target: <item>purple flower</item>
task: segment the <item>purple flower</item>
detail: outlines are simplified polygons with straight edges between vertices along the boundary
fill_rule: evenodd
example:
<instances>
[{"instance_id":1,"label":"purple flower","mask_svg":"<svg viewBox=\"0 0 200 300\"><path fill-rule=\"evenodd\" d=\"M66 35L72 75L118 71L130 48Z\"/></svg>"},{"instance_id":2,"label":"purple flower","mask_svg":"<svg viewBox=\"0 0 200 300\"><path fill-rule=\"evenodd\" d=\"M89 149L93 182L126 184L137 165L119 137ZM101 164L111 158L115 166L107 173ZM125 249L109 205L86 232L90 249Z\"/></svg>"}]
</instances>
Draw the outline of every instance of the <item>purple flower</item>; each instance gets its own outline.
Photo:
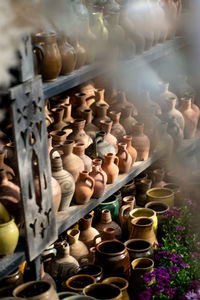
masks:
<instances>
[{"instance_id":1,"label":"purple flower","mask_svg":"<svg viewBox=\"0 0 200 300\"><path fill-rule=\"evenodd\" d=\"M177 225L175 226L177 230L182 231L185 229L180 225Z\"/></svg>"},{"instance_id":2,"label":"purple flower","mask_svg":"<svg viewBox=\"0 0 200 300\"><path fill-rule=\"evenodd\" d=\"M170 258L173 263L177 264L178 263L182 263L182 259L180 255L178 254L174 253L170 255Z\"/></svg>"},{"instance_id":3,"label":"purple flower","mask_svg":"<svg viewBox=\"0 0 200 300\"><path fill-rule=\"evenodd\" d=\"M144 274L143 279L144 281L149 282L154 278L155 278L155 276L153 272L149 273Z\"/></svg>"},{"instance_id":4,"label":"purple flower","mask_svg":"<svg viewBox=\"0 0 200 300\"><path fill-rule=\"evenodd\" d=\"M139 295L139 299L144 300L150 300L151 298L151 292L149 291L142 291Z\"/></svg>"},{"instance_id":5,"label":"purple flower","mask_svg":"<svg viewBox=\"0 0 200 300\"><path fill-rule=\"evenodd\" d=\"M189 268L189 264L182 263L179 265L183 268Z\"/></svg>"},{"instance_id":6,"label":"purple flower","mask_svg":"<svg viewBox=\"0 0 200 300\"><path fill-rule=\"evenodd\" d=\"M164 274L167 273L167 268L163 266L160 266L152 272L156 275L158 275L164 273Z\"/></svg>"},{"instance_id":7,"label":"purple flower","mask_svg":"<svg viewBox=\"0 0 200 300\"><path fill-rule=\"evenodd\" d=\"M174 236L176 237L175 238L180 241L181 240L181 236L178 234Z\"/></svg>"},{"instance_id":8,"label":"purple flower","mask_svg":"<svg viewBox=\"0 0 200 300\"><path fill-rule=\"evenodd\" d=\"M191 256L193 256L197 259L199 259L200 257L199 253L195 252L190 253L193 255Z\"/></svg>"},{"instance_id":9,"label":"purple flower","mask_svg":"<svg viewBox=\"0 0 200 300\"><path fill-rule=\"evenodd\" d=\"M194 300L200 299L197 294L191 291L187 292L184 296L185 296L185 299Z\"/></svg>"},{"instance_id":10,"label":"purple flower","mask_svg":"<svg viewBox=\"0 0 200 300\"><path fill-rule=\"evenodd\" d=\"M195 289L198 287L200 287L200 282L197 280L193 280L190 282L190 286Z\"/></svg>"},{"instance_id":11,"label":"purple flower","mask_svg":"<svg viewBox=\"0 0 200 300\"><path fill-rule=\"evenodd\" d=\"M173 298L174 294L175 294L177 289L172 290L171 288L167 288L166 287L165 292L167 295L168 296L171 298Z\"/></svg>"},{"instance_id":12,"label":"purple flower","mask_svg":"<svg viewBox=\"0 0 200 300\"><path fill-rule=\"evenodd\" d=\"M154 245L158 247L160 247L158 248L163 247L163 244L162 243L158 243Z\"/></svg>"},{"instance_id":13,"label":"purple flower","mask_svg":"<svg viewBox=\"0 0 200 300\"><path fill-rule=\"evenodd\" d=\"M187 204L190 206L194 206L194 201L190 200L187 200Z\"/></svg>"},{"instance_id":14,"label":"purple flower","mask_svg":"<svg viewBox=\"0 0 200 300\"><path fill-rule=\"evenodd\" d=\"M168 278L164 278L162 277L163 278L158 278L157 281L159 285L164 286L169 286L170 284L170 280Z\"/></svg>"},{"instance_id":15,"label":"purple flower","mask_svg":"<svg viewBox=\"0 0 200 300\"><path fill-rule=\"evenodd\" d=\"M169 267L169 271L173 273L173 272L177 272L181 269L179 267L173 266L171 267Z\"/></svg>"}]
</instances>

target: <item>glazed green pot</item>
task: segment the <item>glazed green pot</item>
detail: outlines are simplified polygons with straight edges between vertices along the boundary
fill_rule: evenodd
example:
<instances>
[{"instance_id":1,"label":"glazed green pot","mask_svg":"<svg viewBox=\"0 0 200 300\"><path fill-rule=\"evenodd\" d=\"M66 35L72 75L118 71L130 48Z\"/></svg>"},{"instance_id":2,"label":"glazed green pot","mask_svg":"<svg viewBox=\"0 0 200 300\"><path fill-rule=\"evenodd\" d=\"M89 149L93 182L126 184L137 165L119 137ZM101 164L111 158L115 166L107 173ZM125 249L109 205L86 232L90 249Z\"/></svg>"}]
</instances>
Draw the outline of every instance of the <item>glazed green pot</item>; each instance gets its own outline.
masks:
<instances>
[{"instance_id":1,"label":"glazed green pot","mask_svg":"<svg viewBox=\"0 0 200 300\"><path fill-rule=\"evenodd\" d=\"M172 190L168 188L151 188L153 189L149 189L146 193L147 202L155 201L159 201L164 203L168 205L170 209L174 206L174 194L173 190Z\"/></svg>"},{"instance_id":2,"label":"glazed green pot","mask_svg":"<svg viewBox=\"0 0 200 300\"><path fill-rule=\"evenodd\" d=\"M131 220L140 217L147 217L152 219L153 221L153 228L155 233L157 232L158 220L155 211L149 208L136 208L131 211L130 211L129 215L128 224L128 230L130 234L131 228Z\"/></svg>"},{"instance_id":3,"label":"glazed green pot","mask_svg":"<svg viewBox=\"0 0 200 300\"><path fill-rule=\"evenodd\" d=\"M106 200L98 205L98 206L95 210L95 220L98 221L100 220L102 210L107 209L111 212L112 220L116 220L119 214L119 200L118 196L114 194Z\"/></svg>"}]
</instances>

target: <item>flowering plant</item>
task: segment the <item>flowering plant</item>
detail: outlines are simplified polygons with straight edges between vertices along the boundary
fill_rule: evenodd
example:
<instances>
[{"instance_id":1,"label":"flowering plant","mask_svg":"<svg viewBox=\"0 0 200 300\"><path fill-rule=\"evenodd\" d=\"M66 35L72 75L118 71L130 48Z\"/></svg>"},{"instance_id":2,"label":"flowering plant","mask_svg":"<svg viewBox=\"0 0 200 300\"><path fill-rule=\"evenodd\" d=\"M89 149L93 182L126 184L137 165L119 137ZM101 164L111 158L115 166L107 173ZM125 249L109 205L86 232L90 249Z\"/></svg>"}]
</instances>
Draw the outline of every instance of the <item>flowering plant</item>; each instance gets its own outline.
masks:
<instances>
[{"instance_id":1,"label":"flowering plant","mask_svg":"<svg viewBox=\"0 0 200 300\"><path fill-rule=\"evenodd\" d=\"M174 207L168 214L169 217L167 223L162 226L162 242L157 245L157 250L155 254L155 270L151 273L146 273L143 277L144 286L142 291L139 295L139 299L143 300L158 299L200 299L200 244L198 241L197 234L193 234L191 221L192 219L192 207L185 206L181 208ZM149 286L147 283L152 281L154 279L153 284ZM189 202L188 204L193 204Z\"/></svg>"}]
</instances>

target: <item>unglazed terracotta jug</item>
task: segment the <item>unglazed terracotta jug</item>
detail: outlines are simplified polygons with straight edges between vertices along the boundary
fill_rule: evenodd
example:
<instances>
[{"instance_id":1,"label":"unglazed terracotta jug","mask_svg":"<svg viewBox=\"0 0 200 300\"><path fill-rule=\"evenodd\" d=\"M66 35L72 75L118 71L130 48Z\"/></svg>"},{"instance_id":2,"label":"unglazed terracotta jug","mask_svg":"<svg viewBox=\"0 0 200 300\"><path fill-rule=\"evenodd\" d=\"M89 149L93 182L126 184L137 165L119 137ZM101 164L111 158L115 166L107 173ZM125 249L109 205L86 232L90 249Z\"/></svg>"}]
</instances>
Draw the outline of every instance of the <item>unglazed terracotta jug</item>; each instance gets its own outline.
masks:
<instances>
[{"instance_id":1,"label":"unglazed terracotta jug","mask_svg":"<svg viewBox=\"0 0 200 300\"><path fill-rule=\"evenodd\" d=\"M87 247L84 243L79 240L80 232L78 229L69 229L67 232L67 236L70 247L70 254L79 262L84 258L88 256L89 254L88 248Z\"/></svg>"},{"instance_id":2,"label":"unglazed terracotta jug","mask_svg":"<svg viewBox=\"0 0 200 300\"><path fill-rule=\"evenodd\" d=\"M94 238L99 235L99 231L93 227L92 226L93 217L93 213L89 213L89 214L79 220L79 225L80 235L79 240L83 242L88 248L89 249L94 246ZM101 240L102 239L99 239L99 243Z\"/></svg>"},{"instance_id":3,"label":"unglazed terracotta jug","mask_svg":"<svg viewBox=\"0 0 200 300\"><path fill-rule=\"evenodd\" d=\"M125 92L120 90L120 92L119 90L116 96L115 103L114 101L110 107L110 110L113 111L121 112L125 107L130 106L131 108L131 116L133 113L133 109L135 114L136 113L136 109L133 104L127 101L126 94Z\"/></svg>"},{"instance_id":4,"label":"unglazed terracotta jug","mask_svg":"<svg viewBox=\"0 0 200 300\"><path fill-rule=\"evenodd\" d=\"M65 123L73 123L74 121L74 119L71 115L72 105L68 103L67 103L60 106L64 109L63 120Z\"/></svg>"},{"instance_id":5,"label":"unglazed terracotta jug","mask_svg":"<svg viewBox=\"0 0 200 300\"><path fill-rule=\"evenodd\" d=\"M104 278L103 283L112 284L113 284L120 288L121 292L122 295L121 300L130 300L130 298L128 294L128 290L129 282L125 279L121 277L110 277L105 279Z\"/></svg>"},{"instance_id":6,"label":"unglazed terracotta jug","mask_svg":"<svg viewBox=\"0 0 200 300\"><path fill-rule=\"evenodd\" d=\"M85 124L85 120L81 119L75 119L74 123L72 125L73 132L67 137L67 139L72 140L73 140L77 143L83 143L86 149L92 142L92 140L90 136L88 136L84 130Z\"/></svg>"},{"instance_id":7,"label":"unglazed terracotta jug","mask_svg":"<svg viewBox=\"0 0 200 300\"><path fill-rule=\"evenodd\" d=\"M66 126L67 124L64 122L63 121L64 109L62 108L55 108L51 110L53 114L53 116L54 122L49 125L48 128L48 132L59 130L59 131L63 129L62 128Z\"/></svg>"},{"instance_id":8,"label":"unglazed terracotta jug","mask_svg":"<svg viewBox=\"0 0 200 300\"><path fill-rule=\"evenodd\" d=\"M38 62L39 68L39 72L42 76L43 80L48 82L55 81L60 73L62 66L62 61L61 56L56 40L56 34L52 32L47 33L41 32L42 33L38 33L33 36L33 43L34 51L36 51Z\"/></svg>"},{"instance_id":9,"label":"unglazed terracotta jug","mask_svg":"<svg viewBox=\"0 0 200 300\"><path fill-rule=\"evenodd\" d=\"M132 128L133 124L136 124L137 122L132 115L133 113L133 107L130 105L125 106L122 110L121 119L120 117L120 122L124 128L127 134L127 135L131 135L132 133Z\"/></svg>"},{"instance_id":10,"label":"unglazed terracotta jug","mask_svg":"<svg viewBox=\"0 0 200 300\"><path fill-rule=\"evenodd\" d=\"M67 38L67 37L63 35L59 35L57 39L59 51L60 51L62 62L61 74L63 75L67 75L72 73L75 67L76 61L76 53L73 47L68 43Z\"/></svg>"},{"instance_id":11,"label":"unglazed terracotta jug","mask_svg":"<svg viewBox=\"0 0 200 300\"><path fill-rule=\"evenodd\" d=\"M137 161L143 161L148 159L150 147L150 143L149 139L144 133L144 124L142 123L135 123L137 124L133 125L132 129L133 145L137 152Z\"/></svg>"},{"instance_id":12,"label":"unglazed terracotta jug","mask_svg":"<svg viewBox=\"0 0 200 300\"><path fill-rule=\"evenodd\" d=\"M94 180L95 181L94 190L92 197L97 199L103 196L105 189L107 181L107 177L106 173L102 170L101 165L96 164L96 162L95 160L92 161L95 161L95 164L93 164L92 169L92 170L89 174ZM102 162L101 159L100 161Z\"/></svg>"},{"instance_id":13,"label":"unglazed terracotta jug","mask_svg":"<svg viewBox=\"0 0 200 300\"><path fill-rule=\"evenodd\" d=\"M75 185L75 195L74 193L76 203L79 204L83 204L87 203L90 199L94 191L94 186L95 182L93 178L90 176L89 176L88 172L85 171L81 171Z\"/></svg>"},{"instance_id":14,"label":"unglazed terracotta jug","mask_svg":"<svg viewBox=\"0 0 200 300\"><path fill-rule=\"evenodd\" d=\"M81 118L82 118L86 121L85 126L85 128L84 129L88 136L89 136L94 140L96 136L96 134L99 130L97 126L95 126L92 122L93 117L92 114L92 110L90 109L85 109L81 114Z\"/></svg>"},{"instance_id":15,"label":"unglazed terracotta jug","mask_svg":"<svg viewBox=\"0 0 200 300\"><path fill-rule=\"evenodd\" d=\"M125 135L123 138L123 139L127 146L127 150L130 155L131 155L132 161L132 165L134 164L137 158L137 153L136 149L132 146L132 136L130 135Z\"/></svg>"},{"instance_id":16,"label":"unglazed terracotta jug","mask_svg":"<svg viewBox=\"0 0 200 300\"><path fill-rule=\"evenodd\" d=\"M52 175L57 181L60 184L61 188L61 202L59 207L59 211L65 211L70 205L75 189L75 184L73 176L67 171L63 169L62 159L58 156L54 158L52 156L51 161Z\"/></svg>"},{"instance_id":17,"label":"unglazed terracotta jug","mask_svg":"<svg viewBox=\"0 0 200 300\"><path fill-rule=\"evenodd\" d=\"M110 116L110 117L113 122L113 124L111 130L111 134L115 136L117 138L118 142L122 142L123 140L123 136L126 135L126 132L122 125L119 123L121 114L121 112L112 111L111 110L109 114Z\"/></svg>"},{"instance_id":18,"label":"unglazed terracotta jug","mask_svg":"<svg viewBox=\"0 0 200 300\"><path fill-rule=\"evenodd\" d=\"M99 104L103 104L107 105L108 109L109 107L108 103L104 100L104 95L105 89L101 88L98 88L94 91L95 95L95 102L91 105L90 109L91 108L95 116L96 112L96 108Z\"/></svg>"},{"instance_id":19,"label":"unglazed terracotta jug","mask_svg":"<svg viewBox=\"0 0 200 300\"><path fill-rule=\"evenodd\" d=\"M129 170L132 164L132 158L130 154L128 153L127 148L127 144L125 143L118 143L118 151L117 156L119 159L119 163L118 165L119 169L119 173L128 173Z\"/></svg>"},{"instance_id":20,"label":"unglazed terracotta jug","mask_svg":"<svg viewBox=\"0 0 200 300\"><path fill-rule=\"evenodd\" d=\"M110 119L107 115L108 105L104 103L98 103L100 104L96 104L96 114L94 119L93 122L98 128L100 128L100 124L101 120L106 120L110 121Z\"/></svg>"},{"instance_id":21,"label":"unglazed terracotta jug","mask_svg":"<svg viewBox=\"0 0 200 300\"><path fill-rule=\"evenodd\" d=\"M105 162L102 167L103 171L104 170L107 175L107 184L109 184L113 183L117 180L119 172L118 163L119 165L119 160L117 156L116 156L112 153L109 153L105 154Z\"/></svg>"},{"instance_id":22,"label":"unglazed terracotta jug","mask_svg":"<svg viewBox=\"0 0 200 300\"><path fill-rule=\"evenodd\" d=\"M157 95L154 97L159 104L161 108L163 114L166 110L167 109L166 104L166 100L171 99L176 99L175 104L176 105L178 101L177 96L169 90L169 83L165 82L159 82L158 84L158 88Z\"/></svg>"},{"instance_id":23,"label":"unglazed terracotta jug","mask_svg":"<svg viewBox=\"0 0 200 300\"><path fill-rule=\"evenodd\" d=\"M80 93L75 93L76 104L77 106L75 110L74 111L74 115L72 115L76 118L81 118L82 112L87 109L89 109L89 107L86 100L88 96L87 95L87 94L82 92Z\"/></svg>"},{"instance_id":24,"label":"unglazed terracotta jug","mask_svg":"<svg viewBox=\"0 0 200 300\"><path fill-rule=\"evenodd\" d=\"M105 138L106 141L113 145L116 151L117 154L118 148L118 143L117 138L113 135L111 133L112 126L113 122L108 120L101 120L100 123L100 130L105 132L106 133Z\"/></svg>"},{"instance_id":25,"label":"unglazed terracotta jug","mask_svg":"<svg viewBox=\"0 0 200 300\"><path fill-rule=\"evenodd\" d=\"M190 139L195 137L195 135L197 128L198 118L195 111L192 108L191 103L192 105L191 99L189 99L181 98L180 106L180 110L183 116L185 125L184 128L184 138L186 139Z\"/></svg>"},{"instance_id":26,"label":"unglazed terracotta jug","mask_svg":"<svg viewBox=\"0 0 200 300\"><path fill-rule=\"evenodd\" d=\"M153 260L153 256L154 252L152 248L152 244L146 240L142 239L130 239L132 240L128 240L124 243L129 253L130 257L130 261L132 261L135 259L143 257L152 258Z\"/></svg>"},{"instance_id":27,"label":"unglazed terracotta jug","mask_svg":"<svg viewBox=\"0 0 200 300\"><path fill-rule=\"evenodd\" d=\"M76 143L73 148L73 153L77 155L77 156L81 158L84 164L84 170L88 172L90 172L92 168L92 161L90 157L86 155L85 154L85 145L83 143L79 142L80 143Z\"/></svg>"},{"instance_id":28,"label":"unglazed terracotta jug","mask_svg":"<svg viewBox=\"0 0 200 300\"><path fill-rule=\"evenodd\" d=\"M8 179L8 180L12 180L15 176L15 174L12 168L5 164L4 159L7 152L7 150L2 148L1 150L0 148L0 169L2 169L6 172Z\"/></svg>"},{"instance_id":29,"label":"unglazed terracotta jug","mask_svg":"<svg viewBox=\"0 0 200 300\"><path fill-rule=\"evenodd\" d=\"M31 281L21 285L14 289L13 294L13 295L17 297L22 298L33 300L59 300L59 298L54 288L50 283L43 281Z\"/></svg>"},{"instance_id":30,"label":"unglazed terracotta jug","mask_svg":"<svg viewBox=\"0 0 200 300\"><path fill-rule=\"evenodd\" d=\"M49 140L49 150L51 150L52 149L51 144L51 143L52 142L52 147L61 145L65 142L67 135L67 133L65 131L61 130L54 130L56 131L51 131L50 134L49 134L52 139L52 141L51 141ZM73 130L69 131L72 132L72 131Z\"/></svg>"}]
</instances>

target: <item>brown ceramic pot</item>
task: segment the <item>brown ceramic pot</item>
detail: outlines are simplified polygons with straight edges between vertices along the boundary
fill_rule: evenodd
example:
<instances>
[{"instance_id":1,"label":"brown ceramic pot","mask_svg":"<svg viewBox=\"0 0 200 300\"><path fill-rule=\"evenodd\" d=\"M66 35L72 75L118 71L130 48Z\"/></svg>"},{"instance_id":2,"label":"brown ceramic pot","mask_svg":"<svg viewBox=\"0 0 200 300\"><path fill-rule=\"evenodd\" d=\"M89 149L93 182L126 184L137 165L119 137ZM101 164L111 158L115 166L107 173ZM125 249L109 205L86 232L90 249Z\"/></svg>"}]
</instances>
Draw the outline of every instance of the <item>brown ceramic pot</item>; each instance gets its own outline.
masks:
<instances>
[{"instance_id":1,"label":"brown ceramic pot","mask_svg":"<svg viewBox=\"0 0 200 300\"><path fill-rule=\"evenodd\" d=\"M119 169L119 173L128 173L130 168L131 168L132 162L132 158L130 154L128 153L127 148L127 144L123 143L118 143L118 151L117 156L119 159L119 166L118 164Z\"/></svg>"},{"instance_id":2,"label":"brown ceramic pot","mask_svg":"<svg viewBox=\"0 0 200 300\"><path fill-rule=\"evenodd\" d=\"M110 277L105 279L104 278L103 283L111 284L115 284L114 285L120 288L122 296L121 299L124 300L130 300L130 298L128 294L128 289L129 283L126 279L119 277Z\"/></svg>"},{"instance_id":3,"label":"brown ceramic pot","mask_svg":"<svg viewBox=\"0 0 200 300\"><path fill-rule=\"evenodd\" d=\"M66 36L62 35L63 36L59 35L57 40L58 42L58 47L61 55L62 63L61 74L63 75L67 75L72 73L75 67L76 61L76 53L73 47L68 43L67 38Z\"/></svg>"},{"instance_id":4,"label":"brown ceramic pot","mask_svg":"<svg viewBox=\"0 0 200 300\"><path fill-rule=\"evenodd\" d=\"M136 123L133 127L132 133L134 149L135 148L137 152L137 161L143 161L148 159L150 147L150 143L149 139L144 133L144 124L140 123Z\"/></svg>"},{"instance_id":5,"label":"brown ceramic pot","mask_svg":"<svg viewBox=\"0 0 200 300\"><path fill-rule=\"evenodd\" d=\"M105 189L107 181L107 177L106 173L102 170L101 165L94 165L93 163L92 170L89 174L94 180L95 182L94 188L94 192L92 196L93 198L97 198L97 199L103 196Z\"/></svg>"},{"instance_id":6,"label":"brown ceramic pot","mask_svg":"<svg viewBox=\"0 0 200 300\"><path fill-rule=\"evenodd\" d=\"M122 114L120 120L120 122L124 128L127 134L127 135L131 135L132 133L132 128L133 124L136 124L137 122L132 115L133 111L133 107L130 105L125 106L122 110Z\"/></svg>"},{"instance_id":7,"label":"brown ceramic pot","mask_svg":"<svg viewBox=\"0 0 200 300\"><path fill-rule=\"evenodd\" d=\"M93 178L90 176L89 176L88 172L84 171L81 171L75 185L75 195L74 193L76 203L78 204L82 204L87 203L90 199L94 191L94 186L95 182Z\"/></svg>"},{"instance_id":8,"label":"brown ceramic pot","mask_svg":"<svg viewBox=\"0 0 200 300\"><path fill-rule=\"evenodd\" d=\"M93 121L94 124L99 128L100 128L101 120L106 120L110 121L110 119L107 115L108 105L104 103L100 103L96 105L96 115Z\"/></svg>"},{"instance_id":9,"label":"brown ceramic pot","mask_svg":"<svg viewBox=\"0 0 200 300\"><path fill-rule=\"evenodd\" d=\"M154 252L152 248L152 244L146 240L142 239L131 239L129 240L128 240L124 243L129 253L130 259L130 261L134 261L132 260L143 257L152 258L153 258L153 254Z\"/></svg>"},{"instance_id":10,"label":"brown ceramic pot","mask_svg":"<svg viewBox=\"0 0 200 300\"><path fill-rule=\"evenodd\" d=\"M92 276L87 274L80 274L70 277L66 282L66 286L67 290L69 290L77 293L82 294L84 288L89 285L95 283L96 283L96 279Z\"/></svg>"},{"instance_id":11,"label":"brown ceramic pot","mask_svg":"<svg viewBox=\"0 0 200 300\"><path fill-rule=\"evenodd\" d=\"M81 113L81 117L86 121L85 128L86 129L84 129L88 136L89 135L92 139L93 140L94 140L96 136L96 134L99 130L97 126L95 126L92 122L93 117L92 114L92 110L90 109L86 109Z\"/></svg>"},{"instance_id":12,"label":"brown ceramic pot","mask_svg":"<svg viewBox=\"0 0 200 300\"><path fill-rule=\"evenodd\" d=\"M96 282L100 282L102 280L103 276L103 268L102 270L101 266L93 264L88 264L80 266L77 270L77 274L86 274L92 276L96 279Z\"/></svg>"},{"instance_id":13,"label":"brown ceramic pot","mask_svg":"<svg viewBox=\"0 0 200 300\"><path fill-rule=\"evenodd\" d=\"M105 162L102 167L102 168L107 175L107 184L109 184L113 183L117 180L119 172L119 170L118 166L119 160L117 156L116 156L112 153L108 153L106 154L105 155Z\"/></svg>"},{"instance_id":14,"label":"brown ceramic pot","mask_svg":"<svg viewBox=\"0 0 200 300\"><path fill-rule=\"evenodd\" d=\"M90 28L89 22L89 18L87 17L85 17L81 19L81 28L82 32L80 36L81 43L86 50L86 64L89 64L94 63L96 54L96 44L97 40L95 35L92 32Z\"/></svg>"},{"instance_id":15,"label":"brown ceramic pot","mask_svg":"<svg viewBox=\"0 0 200 300\"><path fill-rule=\"evenodd\" d=\"M99 231L93 227L92 226L93 217L93 213L89 213L89 214L79 220L79 225L80 235L79 240L83 242L88 248L89 249L94 246L94 238L99 235ZM101 241L101 239L98 240Z\"/></svg>"},{"instance_id":16,"label":"brown ceramic pot","mask_svg":"<svg viewBox=\"0 0 200 300\"><path fill-rule=\"evenodd\" d=\"M137 158L137 153L136 149L132 146L132 136L130 135L126 135L123 137L125 144L126 142L127 148L127 150L130 155L131 155L132 159L132 164L134 164Z\"/></svg>"},{"instance_id":17,"label":"brown ceramic pot","mask_svg":"<svg viewBox=\"0 0 200 300\"><path fill-rule=\"evenodd\" d=\"M115 300L120 300L122 296L120 288L115 285L111 284L101 283L95 283L97 284L92 284L85 287L83 291L84 295L93 297L91 298L94 299L98 299Z\"/></svg>"},{"instance_id":18,"label":"brown ceramic pot","mask_svg":"<svg viewBox=\"0 0 200 300\"><path fill-rule=\"evenodd\" d=\"M65 123L73 123L74 121L74 119L71 115L72 105L68 103L66 104L64 104L60 106L64 109L63 120Z\"/></svg>"},{"instance_id":19,"label":"brown ceramic pot","mask_svg":"<svg viewBox=\"0 0 200 300\"><path fill-rule=\"evenodd\" d=\"M54 108L53 110L52 108L53 118L54 118L54 122L50 124L48 128L48 132L59 130L59 131L63 129L62 128L66 126L66 124L67 123L63 122L64 109L62 108Z\"/></svg>"},{"instance_id":20,"label":"brown ceramic pot","mask_svg":"<svg viewBox=\"0 0 200 300\"><path fill-rule=\"evenodd\" d=\"M82 242L79 240L80 232L78 229L69 229L67 232L67 237L70 247L70 255L72 255L79 263L83 258L88 257L89 253L87 246Z\"/></svg>"},{"instance_id":21,"label":"brown ceramic pot","mask_svg":"<svg viewBox=\"0 0 200 300\"><path fill-rule=\"evenodd\" d=\"M186 139L190 139L195 137L195 135L197 128L198 119L195 112L192 108L191 103L192 105L191 99L189 99L181 98L181 103L180 110L183 116L185 125L184 128L184 138Z\"/></svg>"},{"instance_id":22,"label":"brown ceramic pot","mask_svg":"<svg viewBox=\"0 0 200 300\"><path fill-rule=\"evenodd\" d=\"M135 187L136 185L136 202L138 206L143 207L144 207L144 204L145 206L147 200L146 199L146 192L151 188L152 182L150 179L141 179L140 181L136 182Z\"/></svg>"},{"instance_id":23,"label":"brown ceramic pot","mask_svg":"<svg viewBox=\"0 0 200 300\"><path fill-rule=\"evenodd\" d=\"M108 120L101 120L100 123L100 130L105 132L106 134L104 139L108 142L113 145L117 153L118 149L118 142L115 136L110 133L111 131L113 122Z\"/></svg>"},{"instance_id":24,"label":"brown ceramic pot","mask_svg":"<svg viewBox=\"0 0 200 300\"><path fill-rule=\"evenodd\" d=\"M84 130L85 124L85 120L81 119L75 119L74 123L72 125L73 132L66 138L73 140L77 143L83 143L85 146L86 149L92 142L92 140L90 136L88 136Z\"/></svg>"},{"instance_id":25,"label":"brown ceramic pot","mask_svg":"<svg viewBox=\"0 0 200 300\"><path fill-rule=\"evenodd\" d=\"M76 106L77 106L75 110L74 111L74 117L77 118L81 118L82 112L87 109L89 109L89 107L86 100L87 100L87 94L85 93L76 93L75 96L76 102Z\"/></svg>"},{"instance_id":26,"label":"brown ceramic pot","mask_svg":"<svg viewBox=\"0 0 200 300\"><path fill-rule=\"evenodd\" d=\"M94 93L95 93L95 101L91 106L91 108L94 114L96 114L96 106L100 104L106 104L108 108L109 108L109 107L108 103L104 100L104 95L105 89L99 88L97 89L96 89Z\"/></svg>"},{"instance_id":27,"label":"brown ceramic pot","mask_svg":"<svg viewBox=\"0 0 200 300\"><path fill-rule=\"evenodd\" d=\"M82 44L81 45L77 38L76 38L72 40L70 40L70 42L72 45L76 53L76 60L75 69L79 69L85 64L86 58L86 51Z\"/></svg>"},{"instance_id":28,"label":"brown ceramic pot","mask_svg":"<svg viewBox=\"0 0 200 300\"><path fill-rule=\"evenodd\" d=\"M16 154L16 148L14 144L15 143L10 142L5 145L5 148L7 152L6 156L4 160L7 165L12 168L16 176L18 173L17 157Z\"/></svg>"},{"instance_id":29,"label":"brown ceramic pot","mask_svg":"<svg viewBox=\"0 0 200 300\"><path fill-rule=\"evenodd\" d=\"M11 296L14 289L15 288L20 285L24 282L23 279L23 275L19 269L17 269L11 273L3 278L0 283L0 297ZM6 299L10 299L12 300L14 298L7 298Z\"/></svg>"},{"instance_id":30,"label":"brown ceramic pot","mask_svg":"<svg viewBox=\"0 0 200 300\"><path fill-rule=\"evenodd\" d=\"M122 142L123 140L123 136L126 135L126 132L123 126L119 123L121 114L121 112L112 111L111 110L109 114L110 116L110 117L113 122L112 128L111 130L111 134L115 136L117 138L118 142Z\"/></svg>"},{"instance_id":31,"label":"brown ceramic pot","mask_svg":"<svg viewBox=\"0 0 200 300\"><path fill-rule=\"evenodd\" d=\"M51 130L50 135L52 138L52 144L53 148L55 146L61 145L65 142L67 135L67 133L65 131L61 130L54 130L56 131L52 131Z\"/></svg>"},{"instance_id":32,"label":"brown ceramic pot","mask_svg":"<svg viewBox=\"0 0 200 300\"><path fill-rule=\"evenodd\" d=\"M59 300L59 298L54 288L50 283L43 281L31 281L21 285L14 289L13 294L13 295L17 297L22 298L33 300Z\"/></svg>"},{"instance_id":33,"label":"brown ceramic pot","mask_svg":"<svg viewBox=\"0 0 200 300\"><path fill-rule=\"evenodd\" d=\"M147 208L149 208L155 211L156 213L156 214L158 221L158 225L159 227L164 224L167 220L167 218L168 218L166 213L169 211L169 206L166 204L160 201L153 201L148 203L144 206Z\"/></svg>"},{"instance_id":34,"label":"brown ceramic pot","mask_svg":"<svg viewBox=\"0 0 200 300\"><path fill-rule=\"evenodd\" d=\"M172 97L174 98L167 98L165 101L165 108L164 112L162 109L162 117L167 123L173 117L174 117L176 121L179 125L182 130L184 130L185 124L184 118L182 114L179 110L176 109L176 102L177 102L176 98Z\"/></svg>"},{"instance_id":35,"label":"brown ceramic pot","mask_svg":"<svg viewBox=\"0 0 200 300\"><path fill-rule=\"evenodd\" d=\"M77 156L81 158L84 164L84 170L88 172L90 172L92 168L92 161L90 157L86 155L85 154L85 145L83 143L79 142L75 144L73 148L73 153L77 155Z\"/></svg>"}]
</instances>

